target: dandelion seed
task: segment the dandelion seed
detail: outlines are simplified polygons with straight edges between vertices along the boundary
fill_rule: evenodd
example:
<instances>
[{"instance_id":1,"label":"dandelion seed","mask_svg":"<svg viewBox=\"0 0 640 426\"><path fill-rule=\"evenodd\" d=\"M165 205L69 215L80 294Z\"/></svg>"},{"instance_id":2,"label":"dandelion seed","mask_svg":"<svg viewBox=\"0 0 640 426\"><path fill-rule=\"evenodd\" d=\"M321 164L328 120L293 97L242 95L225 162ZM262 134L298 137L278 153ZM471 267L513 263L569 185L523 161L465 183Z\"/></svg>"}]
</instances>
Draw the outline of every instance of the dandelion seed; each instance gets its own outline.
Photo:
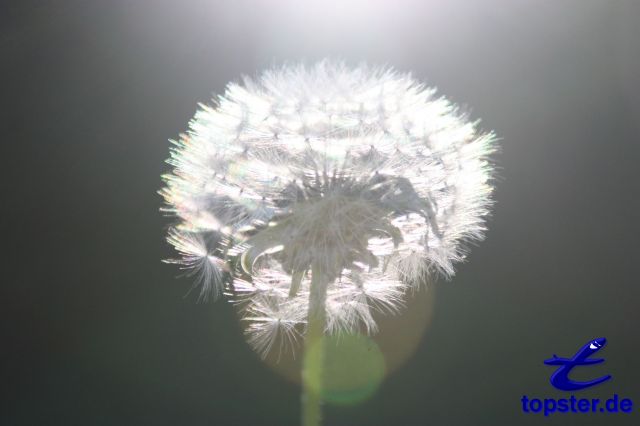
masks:
<instances>
[{"instance_id":1,"label":"dandelion seed","mask_svg":"<svg viewBox=\"0 0 640 426\"><path fill-rule=\"evenodd\" d=\"M180 259L172 260L166 262L179 264L182 268L187 270L187 276L195 276L194 288L201 286L199 300L206 300L210 298L216 299L223 293L223 271L228 269L228 266L218 257L209 254L203 235L183 232L182 234L175 229L171 229L167 238L168 242L173 245L182 256Z\"/></svg>"}]
</instances>

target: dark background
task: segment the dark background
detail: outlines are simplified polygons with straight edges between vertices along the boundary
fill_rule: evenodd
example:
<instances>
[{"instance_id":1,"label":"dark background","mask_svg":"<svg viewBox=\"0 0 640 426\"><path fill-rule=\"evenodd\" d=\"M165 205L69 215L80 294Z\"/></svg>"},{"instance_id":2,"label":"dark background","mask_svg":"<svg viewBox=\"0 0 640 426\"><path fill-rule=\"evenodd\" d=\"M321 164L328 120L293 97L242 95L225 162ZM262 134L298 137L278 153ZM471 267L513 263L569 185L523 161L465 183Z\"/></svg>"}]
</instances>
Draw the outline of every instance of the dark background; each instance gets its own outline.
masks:
<instances>
[{"instance_id":1,"label":"dark background","mask_svg":"<svg viewBox=\"0 0 640 426\"><path fill-rule=\"evenodd\" d=\"M413 425L638 424L640 406L638 245L640 97L640 2L632 1L300 1L83 1L3 2L0 8L0 49L2 157L3 311L1 424L11 425L294 425L299 419L298 388L263 365L245 343L233 309L228 303L197 304L194 297L183 298L191 283L159 260L172 255L163 237L170 220L160 215L160 174L167 172L168 140L184 130L197 105L224 90L226 82L288 60L315 60L327 56L394 66L436 86L452 100L471 107L472 115L501 137L500 174L488 239L475 248L453 281L435 285L435 314L413 357L385 381L374 397L357 406L327 408L325 425ZM520 397L565 397L547 383L552 370L541 362L553 353L568 357L592 337L607 336L606 364L587 370L586 376L610 372L615 378L578 396L608 398L614 393L634 399L636 413L629 415L524 415L520 408Z\"/></svg>"}]
</instances>

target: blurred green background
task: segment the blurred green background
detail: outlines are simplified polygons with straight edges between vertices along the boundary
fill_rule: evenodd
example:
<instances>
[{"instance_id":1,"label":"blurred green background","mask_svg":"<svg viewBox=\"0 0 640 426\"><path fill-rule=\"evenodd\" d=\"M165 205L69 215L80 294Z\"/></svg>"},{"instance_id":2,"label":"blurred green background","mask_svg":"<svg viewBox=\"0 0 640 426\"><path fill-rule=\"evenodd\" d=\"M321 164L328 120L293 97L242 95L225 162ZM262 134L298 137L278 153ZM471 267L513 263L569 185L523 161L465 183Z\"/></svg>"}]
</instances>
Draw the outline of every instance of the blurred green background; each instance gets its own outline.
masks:
<instances>
[{"instance_id":1,"label":"blurred green background","mask_svg":"<svg viewBox=\"0 0 640 426\"><path fill-rule=\"evenodd\" d=\"M177 269L159 261L173 255L163 238L170 220L160 215L160 175L167 171L168 141L185 129L198 104L223 91L226 83L283 61L316 60L330 55L354 63L388 64L413 74L464 106L502 139L495 209L487 239L473 251L452 282L440 282L414 303L412 313L430 309L427 300L433 296L433 313L423 333L408 322L393 332L418 335L407 360L386 378L370 399L355 405L327 407L325 425L637 425L640 406L638 249L640 97L640 2L576 0L550 1L235 1L5 1L0 8L2 171L3 215L2 343L4 396L0 424L13 425L296 425L299 417L298 386L261 362L245 343L233 307L226 303L196 304L196 297L183 297L191 284L189 279L176 279ZM526 415L521 412L520 397L565 397L547 383L552 370L541 362L553 353L569 357L590 338L607 336L606 363L584 372L585 376L612 373L613 380L578 395L606 399L615 393L635 400L633 415Z\"/></svg>"}]
</instances>

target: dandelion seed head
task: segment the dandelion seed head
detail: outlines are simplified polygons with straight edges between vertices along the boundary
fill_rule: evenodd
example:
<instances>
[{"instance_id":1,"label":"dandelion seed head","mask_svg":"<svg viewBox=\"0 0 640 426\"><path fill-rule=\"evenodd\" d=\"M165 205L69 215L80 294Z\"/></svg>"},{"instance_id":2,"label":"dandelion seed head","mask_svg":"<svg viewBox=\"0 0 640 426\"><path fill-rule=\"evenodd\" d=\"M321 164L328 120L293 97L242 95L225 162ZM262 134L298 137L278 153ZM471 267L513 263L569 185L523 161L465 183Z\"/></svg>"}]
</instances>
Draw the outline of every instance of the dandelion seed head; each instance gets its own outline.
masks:
<instances>
[{"instance_id":1,"label":"dandelion seed head","mask_svg":"<svg viewBox=\"0 0 640 426\"><path fill-rule=\"evenodd\" d=\"M438 275L448 278L454 274L454 264L465 259L469 242L483 239L486 217L490 211L492 166L489 158L495 149L494 134L480 131L478 121L470 121L456 106L410 76L388 68L350 67L340 62L322 61L312 66L294 65L267 70L257 78L230 84L213 106L202 105L189 125L187 133L174 142L169 162L174 171L164 177L165 187L160 191L166 202L165 210L178 218L167 239L182 257L177 262L194 273L204 292L218 296L228 285L234 300L244 305L250 343L263 354L269 351L276 340L293 341L304 325L308 306L311 264L319 265L332 282L327 289L326 313L328 333L358 330L377 331L372 312L395 313L402 307L406 291Z\"/></svg>"}]
</instances>

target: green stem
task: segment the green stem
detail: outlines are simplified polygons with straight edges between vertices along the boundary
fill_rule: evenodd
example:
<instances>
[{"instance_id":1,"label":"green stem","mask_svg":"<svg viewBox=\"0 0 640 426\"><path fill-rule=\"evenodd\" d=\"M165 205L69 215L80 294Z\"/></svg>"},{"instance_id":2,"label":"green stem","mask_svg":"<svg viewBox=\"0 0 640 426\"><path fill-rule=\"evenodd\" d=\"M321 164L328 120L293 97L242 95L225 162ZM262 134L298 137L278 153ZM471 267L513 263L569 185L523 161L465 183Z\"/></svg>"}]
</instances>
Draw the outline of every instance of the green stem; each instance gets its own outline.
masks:
<instances>
[{"instance_id":1,"label":"green stem","mask_svg":"<svg viewBox=\"0 0 640 426\"><path fill-rule=\"evenodd\" d=\"M303 390L302 399L302 426L320 426L322 421L322 398L324 355L324 332L326 320L326 314L325 310L327 287L330 281L319 267L314 264L311 269L312 277L309 300L308 321L304 344L304 353L302 373Z\"/></svg>"}]
</instances>

